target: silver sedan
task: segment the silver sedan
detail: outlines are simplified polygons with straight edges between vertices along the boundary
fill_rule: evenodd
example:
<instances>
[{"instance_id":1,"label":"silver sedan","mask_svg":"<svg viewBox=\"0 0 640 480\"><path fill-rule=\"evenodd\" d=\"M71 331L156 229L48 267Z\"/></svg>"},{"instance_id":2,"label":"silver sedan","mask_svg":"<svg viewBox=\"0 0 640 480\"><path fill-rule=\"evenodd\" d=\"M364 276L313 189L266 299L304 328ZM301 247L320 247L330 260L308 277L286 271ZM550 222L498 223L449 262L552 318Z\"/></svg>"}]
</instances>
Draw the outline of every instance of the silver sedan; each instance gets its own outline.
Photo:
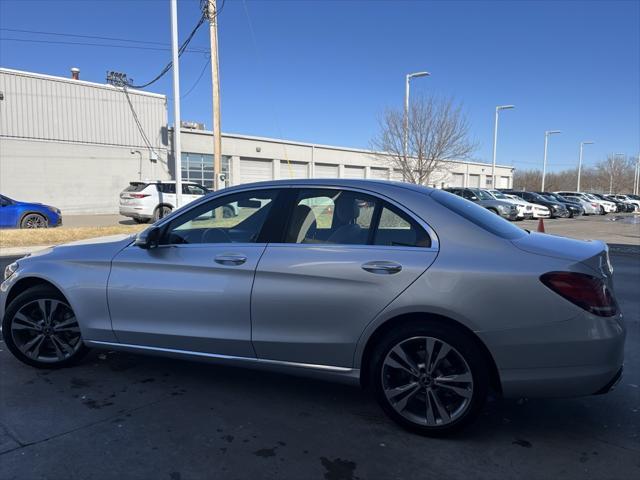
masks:
<instances>
[{"instance_id":1,"label":"silver sedan","mask_svg":"<svg viewBox=\"0 0 640 480\"><path fill-rule=\"evenodd\" d=\"M490 390L508 397L557 397L605 393L621 378L625 330L613 291L607 245L527 232L469 201L443 191L400 183L335 179L277 181L229 188L206 196L160 220L137 236L63 245L34 254L8 266L0 290L3 340L16 358L34 367L53 368L74 365L93 347L178 357L332 378L363 385L372 391L386 413L402 426L425 435L439 435L459 429L478 415ZM238 214L230 217L222 213L231 207Z\"/></svg>"}]
</instances>

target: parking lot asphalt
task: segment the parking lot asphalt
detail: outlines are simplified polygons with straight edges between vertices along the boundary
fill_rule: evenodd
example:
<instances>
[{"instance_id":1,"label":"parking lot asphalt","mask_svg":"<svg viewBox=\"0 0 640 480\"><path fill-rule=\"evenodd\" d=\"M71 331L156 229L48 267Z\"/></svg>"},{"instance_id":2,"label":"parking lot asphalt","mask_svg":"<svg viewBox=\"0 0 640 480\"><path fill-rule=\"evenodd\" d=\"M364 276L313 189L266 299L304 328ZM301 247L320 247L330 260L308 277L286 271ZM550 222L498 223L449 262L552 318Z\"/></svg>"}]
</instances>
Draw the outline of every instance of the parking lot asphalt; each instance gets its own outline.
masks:
<instances>
[{"instance_id":1,"label":"parking lot asphalt","mask_svg":"<svg viewBox=\"0 0 640 480\"><path fill-rule=\"evenodd\" d=\"M35 370L16 361L0 342L0 479L165 479L169 480L266 478L273 479L404 479L408 478L473 479L513 478L530 479L568 478L629 479L640 475L640 255L613 255L612 260L618 299L625 316L628 330L624 377L616 390L606 395L567 399L518 401L491 398L479 420L460 435L445 439L423 438L403 431L388 420L368 394L354 387L269 373L113 352L94 352L78 367L54 371ZM0 259L2 269L10 259Z\"/></svg>"}]
</instances>

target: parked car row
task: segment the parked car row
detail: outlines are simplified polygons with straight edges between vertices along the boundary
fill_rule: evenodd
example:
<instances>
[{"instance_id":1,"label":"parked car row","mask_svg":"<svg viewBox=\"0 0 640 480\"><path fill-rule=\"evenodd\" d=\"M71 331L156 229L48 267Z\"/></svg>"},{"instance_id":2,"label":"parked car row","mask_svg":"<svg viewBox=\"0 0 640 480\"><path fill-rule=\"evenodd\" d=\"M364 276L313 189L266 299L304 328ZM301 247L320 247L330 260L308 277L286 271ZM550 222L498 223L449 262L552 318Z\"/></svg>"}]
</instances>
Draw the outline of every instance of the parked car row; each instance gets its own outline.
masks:
<instances>
[{"instance_id":1,"label":"parked car row","mask_svg":"<svg viewBox=\"0 0 640 480\"><path fill-rule=\"evenodd\" d=\"M476 203L510 221L544 218L572 218L583 215L605 215L609 213L628 213L640 210L640 196L634 195L608 195L592 193L564 191L552 192L535 192L504 189L454 188L449 188L448 191Z\"/></svg>"}]
</instances>

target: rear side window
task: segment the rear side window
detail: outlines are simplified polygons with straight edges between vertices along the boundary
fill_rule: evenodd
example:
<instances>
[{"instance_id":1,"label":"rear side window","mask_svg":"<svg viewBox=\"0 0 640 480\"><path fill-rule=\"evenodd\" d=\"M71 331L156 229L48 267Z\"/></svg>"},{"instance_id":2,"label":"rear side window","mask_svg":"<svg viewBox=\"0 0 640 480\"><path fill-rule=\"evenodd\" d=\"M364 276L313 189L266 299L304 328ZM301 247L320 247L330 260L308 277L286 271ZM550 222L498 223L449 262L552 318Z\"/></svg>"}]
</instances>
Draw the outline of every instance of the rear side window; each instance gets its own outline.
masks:
<instances>
[{"instance_id":1,"label":"rear side window","mask_svg":"<svg viewBox=\"0 0 640 480\"><path fill-rule=\"evenodd\" d=\"M526 235L525 231L513 225L508 221L484 208L472 202L457 196L441 190L437 190L432 193L432 198L450 210L475 224L487 231L493 234L506 239L515 239Z\"/></svg>"},{"instance_id":2,"label":"rear side window","mask_svg":"<svg viewBox=\"0 0 640 480\"><path fill-rule=\"evenodd\" d=\"M378 226L375 233L374 242L375 245L413 247L431 247L431 242L430 238L423 228L410 218L403 213L385 204L382 209L379 220Z\"/></svg>"},{"instance_id":3,"label":"rear side window","mask_svg":"<svg viewBox=\"0 0 640 480\"><path fill-rule=\"evenodd\" d=\"M148 183L138 182L131 182L128 187L123 191L128 192L139 192L143 190L147 187Z\"/></svg>"},{"instance_id":4,"label":"rear side window","mask_svg":"<svg viewBox=\"0 0 640 480\"><path fill-rule=\"evenodd\" d=\"M156 185L157 187L158 192L168 194L175 194L176 192L176 187L174 183L168 184L161 183Z\"/></svg>"}]
</instances>

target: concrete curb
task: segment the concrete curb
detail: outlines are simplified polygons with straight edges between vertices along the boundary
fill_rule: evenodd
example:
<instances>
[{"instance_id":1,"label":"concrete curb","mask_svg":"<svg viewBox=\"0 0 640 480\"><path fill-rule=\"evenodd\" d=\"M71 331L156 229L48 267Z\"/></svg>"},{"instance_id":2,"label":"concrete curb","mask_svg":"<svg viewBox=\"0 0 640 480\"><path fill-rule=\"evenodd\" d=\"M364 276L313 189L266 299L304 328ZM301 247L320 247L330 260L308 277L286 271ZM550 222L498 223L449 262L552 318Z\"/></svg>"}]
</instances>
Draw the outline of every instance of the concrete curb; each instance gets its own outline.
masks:
<instances>
[{"instance_id":1,"label":"concrete curb","mask_svg":"<svg viewBox=\"0 0 640 480\"><path fill-rule=\"evenodd\" d=\"M49 248L52 246L34 246L12 247L0 247L0 258L5 257L24 256L31 253Z\"/></svg>"}]
</instances>

